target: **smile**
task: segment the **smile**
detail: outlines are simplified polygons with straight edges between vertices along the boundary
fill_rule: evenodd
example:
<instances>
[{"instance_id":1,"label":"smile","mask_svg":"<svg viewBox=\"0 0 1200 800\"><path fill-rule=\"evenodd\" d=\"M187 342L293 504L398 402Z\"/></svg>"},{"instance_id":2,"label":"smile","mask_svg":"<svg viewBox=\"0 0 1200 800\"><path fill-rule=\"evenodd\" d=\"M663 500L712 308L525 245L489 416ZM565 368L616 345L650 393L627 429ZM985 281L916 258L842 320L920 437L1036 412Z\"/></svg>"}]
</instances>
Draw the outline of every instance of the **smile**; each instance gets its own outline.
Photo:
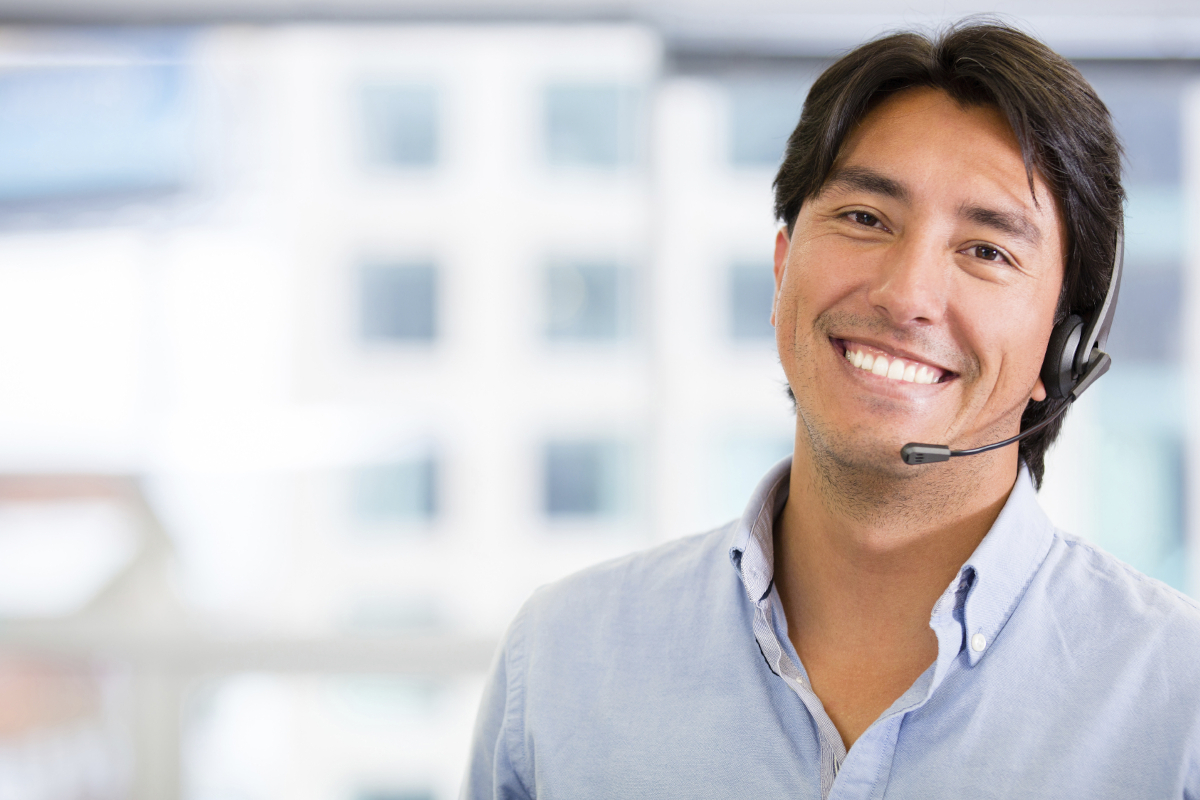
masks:
<instances>
[{"instance_id":1,"label":"smile","mask_svg":"<svg viewBox=\"0 0 1200 800\"><path fill-rule=\"evenodd\" d=\"M841 345L846 359L856 368L891 381L925 384L939 383L952 377L955 374L942 369L922 362L897 356L867 345L846 340L838 340L836 343Z\"/></svg>"}]
</instances>

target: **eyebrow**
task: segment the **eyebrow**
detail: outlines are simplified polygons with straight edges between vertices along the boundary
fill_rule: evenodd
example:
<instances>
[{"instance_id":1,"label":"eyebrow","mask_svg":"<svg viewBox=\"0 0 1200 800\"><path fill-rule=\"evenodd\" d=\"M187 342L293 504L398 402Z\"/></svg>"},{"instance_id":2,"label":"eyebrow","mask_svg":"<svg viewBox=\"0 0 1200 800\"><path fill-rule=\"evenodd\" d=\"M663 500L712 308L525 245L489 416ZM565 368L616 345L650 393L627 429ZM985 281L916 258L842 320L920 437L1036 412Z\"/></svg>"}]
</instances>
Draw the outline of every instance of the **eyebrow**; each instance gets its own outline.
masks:
<instances>
[{"instance_id":1,"label":"eyebrow","mask_svg":"<svg viewBox=\"0 0 1200 800\"><path fill-rule=\"evenodd\" d=\"M907 204L911 198L909 191L901 182L868 168L859 166L850 166L837 169L826 182L822 190L837 189L863 191L891 198ZM963 205L958 214L963 218L1033 244L1038 244L1041 239L1041 230L1024 215L1018 212L1005 211L974 205Z\"/></svg>"},{"instance_id":2,"label":"eyebrow","mask_svg":"<svg viewBox=\"0 0 1200 800\"><path fill-rule=\"evenodd\" d=\"M959 214L963 217L983 226L989 227L1032 244L1039 244L1041 237L1041 230L1026 217L1018 212L1003 211L971 205L967 205L960 209Z\"/></svg>"},{"instance_id":3,"label":"eyebrow","mask_svg":"<svg viewBox=\"0 0 1200 800\"><path fill-rule=\"evenodd\" d=\"M851 166L840 168L834 172L826 182L822 192L834 188L863 191L889 197L905 203L909 202L910 195L904 184L868 168Z\"/></svg>"}]
</instances>

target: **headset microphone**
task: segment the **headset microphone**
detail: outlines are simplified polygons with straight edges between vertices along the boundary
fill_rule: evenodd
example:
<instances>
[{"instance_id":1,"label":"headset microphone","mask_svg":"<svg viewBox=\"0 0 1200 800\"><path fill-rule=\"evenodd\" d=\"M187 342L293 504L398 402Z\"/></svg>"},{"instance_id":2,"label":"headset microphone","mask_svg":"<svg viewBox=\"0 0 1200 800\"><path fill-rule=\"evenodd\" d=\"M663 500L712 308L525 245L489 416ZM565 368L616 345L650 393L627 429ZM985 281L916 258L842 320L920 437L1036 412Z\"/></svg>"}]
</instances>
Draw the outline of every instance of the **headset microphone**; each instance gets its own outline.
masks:
<instances>
[{"instance_id":1,"label":"headset microphone","mask_svg":"<svg viewBox=\"0 0 1200 800\"><path fill-rule=\"evenodd\" d=\"M946 445L908 443L901 450L901 457L906 464L913 465L946 461L953 457L979 454L1012 444L1041 430L1063 414L1078 397L1111 367L1111 357L1104 351L1116 308L1123 264L1123 225L1118 228L1112 273L1105 298L1096 312L1085 320L1073 313L1056 325L1052 332L1040 374L1049 398L1065 400L1061 406L1042 422L1006 440L966 450L952 450Z\"/></svg>"}]
</instances>

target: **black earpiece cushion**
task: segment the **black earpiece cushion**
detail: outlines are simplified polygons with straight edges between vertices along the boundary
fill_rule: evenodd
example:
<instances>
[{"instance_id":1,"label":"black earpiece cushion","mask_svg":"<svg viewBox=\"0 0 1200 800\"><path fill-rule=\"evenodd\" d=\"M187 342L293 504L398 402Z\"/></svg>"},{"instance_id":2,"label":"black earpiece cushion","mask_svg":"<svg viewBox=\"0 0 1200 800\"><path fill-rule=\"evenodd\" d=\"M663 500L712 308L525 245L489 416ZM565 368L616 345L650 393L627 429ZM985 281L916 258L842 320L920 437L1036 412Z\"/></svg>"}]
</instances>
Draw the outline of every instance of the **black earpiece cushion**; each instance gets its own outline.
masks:
<instances>
[{"instance_id":1,"label":"black earpiece cushion","mask_svg":"<svg viewBox=\"0 0 1200 800\"><path fill-rule=\"evenodd\" d=\"M1073 390L1077 380L1073 373L1074 359L1082 333L1083 321L1080 316L1072 314L1055 326L1050 337L1040 375L1049 397L1053 399L1064 399Z\"/></svg>"}]
</instances>

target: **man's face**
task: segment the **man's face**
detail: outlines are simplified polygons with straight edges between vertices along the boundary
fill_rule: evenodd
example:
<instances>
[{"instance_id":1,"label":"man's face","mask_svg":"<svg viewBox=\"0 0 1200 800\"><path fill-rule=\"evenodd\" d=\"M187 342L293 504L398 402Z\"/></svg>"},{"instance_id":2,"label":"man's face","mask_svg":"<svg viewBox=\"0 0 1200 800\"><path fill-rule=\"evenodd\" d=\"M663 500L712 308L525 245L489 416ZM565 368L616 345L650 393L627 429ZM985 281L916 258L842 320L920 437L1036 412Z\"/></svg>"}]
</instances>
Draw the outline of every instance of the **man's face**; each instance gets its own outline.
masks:
<instances>
[{"instance_id":1,"label":"man's face","mask_svg":"<svg viewBox=\"0 0 1200 800\"><path fill-rule=\"evenodd\" d=\"M816 450L845 464L903 472L899 449L909 441L949 444L957 450L1013 436L1028 400L1046 397L1038 375L1052 326L1063 273L1065 238L1056 201L1038 177L1034 200L1016 137L998 109L988 106L963 108L939 90L914 89L895 94L877 106L845 140L831 176L819 195L803 203L790 238L782 231L776 241L774 322L781 361L797 401L798 421Z\"/></svg>"}]
</instances>

